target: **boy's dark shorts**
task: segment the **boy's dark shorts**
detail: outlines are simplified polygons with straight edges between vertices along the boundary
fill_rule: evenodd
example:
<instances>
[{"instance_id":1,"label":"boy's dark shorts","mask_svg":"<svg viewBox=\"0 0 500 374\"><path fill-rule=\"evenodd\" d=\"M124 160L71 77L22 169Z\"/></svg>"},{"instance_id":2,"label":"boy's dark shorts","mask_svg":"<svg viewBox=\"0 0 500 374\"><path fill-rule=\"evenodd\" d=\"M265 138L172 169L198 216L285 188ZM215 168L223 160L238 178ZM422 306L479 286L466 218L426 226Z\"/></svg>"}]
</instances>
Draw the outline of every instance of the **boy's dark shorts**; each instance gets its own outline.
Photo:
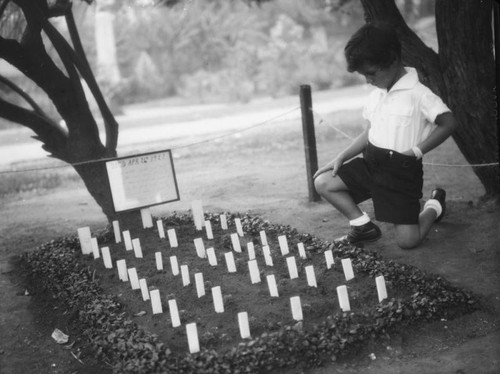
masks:
<instances>
[{"instance_id":1,"label":"boy's dark shorts","mask_svg":"<svg viewBox=\"0 0 500 374\"><path fill-rule=\"evenodd\" d=\"M369 142L363 153L363 158L356 158L341 166L338 171L338 175L346 185L356 204L372 198L375 212L375 216L378 221L388 222L396 224L417 224L420 211L420 200L422 196L423 176L422 161L413 156L407 156L392 150L376 147Z\"/></svg>"}]
</instances>

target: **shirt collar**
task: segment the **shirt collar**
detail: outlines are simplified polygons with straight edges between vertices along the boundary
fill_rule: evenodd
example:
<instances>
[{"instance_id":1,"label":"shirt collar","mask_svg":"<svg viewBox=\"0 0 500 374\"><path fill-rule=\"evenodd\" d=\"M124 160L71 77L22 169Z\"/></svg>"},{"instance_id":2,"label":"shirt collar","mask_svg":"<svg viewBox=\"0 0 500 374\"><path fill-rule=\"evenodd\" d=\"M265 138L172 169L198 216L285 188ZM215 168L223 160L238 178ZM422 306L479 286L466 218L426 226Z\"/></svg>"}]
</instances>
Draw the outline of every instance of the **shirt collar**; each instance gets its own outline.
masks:
<instances>
[{"instance_id":1,"label":"shirt collar","mask_svg":"<svg viewBox=\"0 0 500 374\"><path fill-rule=\"evenodd\" d=\"M405 67L405 69L407 73L400 78L393 86L390 90L389 92L391 92L397 90L401 90L410 89L414 87L418 82L419 81L417 72L415 68L409 67Z\"/></svg>"}]
</instances>

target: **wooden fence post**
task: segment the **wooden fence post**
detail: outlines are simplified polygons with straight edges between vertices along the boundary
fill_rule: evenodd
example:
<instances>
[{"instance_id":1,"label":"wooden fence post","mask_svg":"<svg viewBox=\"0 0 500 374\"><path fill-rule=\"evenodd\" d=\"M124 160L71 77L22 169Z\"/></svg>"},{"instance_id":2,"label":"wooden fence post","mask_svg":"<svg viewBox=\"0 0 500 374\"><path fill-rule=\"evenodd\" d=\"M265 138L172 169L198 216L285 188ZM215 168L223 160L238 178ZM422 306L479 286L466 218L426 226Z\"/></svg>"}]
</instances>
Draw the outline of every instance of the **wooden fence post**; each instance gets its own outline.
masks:
<instances>
[{"instance_id":1,"label":"wooden fence post","mask_svg":"<svg viewBox=\"0 0 500 374\"><path fill-rule=\"evenodd\" d=\"M306 169L308 185L309 199L310 202L318 201L321 199L319 195L315 190L313 176L318 169L318 165L315 134L314 123L312 108L311 87L308 85L300 85L300 97L302 120L302 124L304 144L306 160Z\"/></svg>"}]
</instances>

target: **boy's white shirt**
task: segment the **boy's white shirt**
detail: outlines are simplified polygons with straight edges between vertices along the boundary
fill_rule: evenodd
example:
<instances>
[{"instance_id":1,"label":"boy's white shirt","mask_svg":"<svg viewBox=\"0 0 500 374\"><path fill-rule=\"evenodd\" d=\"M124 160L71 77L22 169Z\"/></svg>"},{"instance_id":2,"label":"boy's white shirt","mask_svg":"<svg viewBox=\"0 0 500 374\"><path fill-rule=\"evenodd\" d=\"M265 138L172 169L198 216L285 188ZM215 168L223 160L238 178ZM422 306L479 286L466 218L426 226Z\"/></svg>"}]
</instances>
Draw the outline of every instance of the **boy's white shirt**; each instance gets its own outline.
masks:
<instances>
[{"instance_id":1,"label":"boy's white shirt","mask_svg":"<svg viewBox=\"0 0 500 374\"><path fill-rule=\"evenodd\" d=\"M407 74L400 78L389 91L377 88L369 95L363 110L363 117L370 122L368 137L369 141L375 146L402 152L409 150L427 138L436 127L435 120L438 115L450 111L444 102L427 87L420 83L415 68L406 67Z\"/></svg>"}]
</instances>

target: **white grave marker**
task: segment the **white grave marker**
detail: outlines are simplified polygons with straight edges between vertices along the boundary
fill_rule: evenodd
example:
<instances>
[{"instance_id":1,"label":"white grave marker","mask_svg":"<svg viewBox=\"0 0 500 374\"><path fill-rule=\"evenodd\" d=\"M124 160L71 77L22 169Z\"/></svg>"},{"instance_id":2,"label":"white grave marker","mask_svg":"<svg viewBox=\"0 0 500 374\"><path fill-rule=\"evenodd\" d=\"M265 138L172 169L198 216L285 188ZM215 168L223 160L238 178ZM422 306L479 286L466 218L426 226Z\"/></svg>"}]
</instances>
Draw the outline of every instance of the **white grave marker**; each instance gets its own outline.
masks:
<instances>
[{"instance_id":1,"label":"white grave marker","mask_svg":"<svg viewBox=\"0 0 500 374\"><path fill-rule=\"evenodd\" d=\"M179 274L179 268L177 258L176 256L172 256L170 257L170 261L172 273L175 276Z\"/></svg>"},{"instance_id":2,"label":"white grave marker","mask_svg":"<svg viewBox=\"0 0 500 374\"><path fill-rule=\"evenodd\" d=\"M153 225L152 216L149 208L141 208L140 211L143 227L144 229L153 227Z\"/></svg>"},{"instance_id":3,"label":"white grave marker","mask_svg":"<svg viewBox=\"0 0 500 374\"><path fill-rule=\"evenodd\" d=\"M325 254L326 265L327 269L330 269L334 263L333 253L332 250L328 250L324 252Z\"/></svg>"},{"instance_id":4,"label":"white grave marker","mask_svg":"<svg viewBox=\"0 0 500 374\"><path fill-rule=\"evenodd\" d=\"M88 227L82 227L77 230L82 253L84 255L92 253L91 235L90 228Z\"/></svg>"},{"instance_id":5,"label":"white grave marker","mask_svg":"<svg viewBox=\"0 0 500 374\"><path fill-rule=\"evenodd\" d=\"M383 300L388 298L386 286L385 279L383 275L381 275L376 277L376 283L378 296L379 302L382 302Z\"/></svg>"},{"instance_id":6,"label":"white grave marker","mask_svg":"<svg viewBox=\"0 0 500 374\"><path fill-rule=\"evenodd\" d=\"M242 226L241 220L240 218L236 218L234 219L235 223L237 232L239 236L243 237L244 235L243 229Z\"/></svg>"},{"instance_id":7,"label":"white grave marker","mask_svg":"<svg viewBox=\"0 0 500 374\"><path fill-rule=\"evenodd\" d=\"M259 232L261 241L261 245L264 246L268 245L266 233L264 230L262 230Z\"/></svg>"},{"instance_id":8,"label":"white grave marker","mask_svg":"<svg viewBox=\"0 0 500 374\"><path fill-rule=\"evenodd\" d=\"M156 221L157 225L158 233L159 233L159 237L163 239L165 238L165 233L162 220L160 219Z\"/></svg>"},{"instance_id":9,"label":"white grave marker","mask_svg":"<svg viewBox=\"0 0 500 374\"><path fill-rule=\"evenodd\" d=\"M273 262L269 246L268 247L267 245L262 247L263 252L266 265L269 266L273 266Z\"/></svg>"},{"instance_id":10,"label":"white grave marker","mask_svg":"<svg viewBox=\"0 0 500 374\"><path fill-rule=\"evenodd\" d=\"M170 245L171 248L175 248L178 247L178 243L176 234L175 229L168 229L167 232L168 238Z\"/></svg>"},{"instance_id":11,"label":"white grave marker","mask_svg":"<svg viewBox=\"0 0 500 374\"><path fill-rule=\"evenodd\" d=\"M128 280L128 274L127 270L126 261L125 259L121 259L121 260L116 261L116 263L118 271L119 279L124 282L127 282Z\"/></svg>"},{"instance_id":12,"label":"white grave marker","mask_svg":"<svg viewBox=\"0 0 500 374\"><path fill-rule=\"evenodd\" d=\"M256 258L255 254L255 250L254 243L252 242L248 242L247 245L248 259L250 260L254 260Z\"/></svg>"},{"instance_id":13,"label":"white grave marker","mask_svg":"<svg viewBox=\"0 0 500 374\"><path fill-rule=\"evenodd\" d=\"M272 297L279 297L277 286L274 274L271 274L266 277L269 290L271 298Z\"/></svg>"},{"instance_id":14,"label":"white grave marker","mask_svg":"<svg viewBox=\"0 0 500 374\"><path fill-rule=\"evenodd\" d=\"M246 339L251 337L250 332L248 317L248 313L246 312L241 312L239 313L238 314L238 321L240 333L242 339Z\"/></svg>"},{"instance_id":15,"label":"white grave marker","mask_svg":"<svg viewBox=\"0 0 500 374\"><path fill-rule=\"evenodd\" d=\"M248 260L249 274L250 272L251 282L253 284L260 283L261 281L260 274L257 262L256 260L250 260L249 262Z\"/></svg>"},{"instance_id":16,"label":"white grave marker","mask_svg":"<svg viewBox=\"0 0 500 374\"><path fill-rule=\"evenodd\" d=\"M289 254L289 249L287 239L285 235L280 235L282 236L278 236L279 246L280 246L281 254L284 256L288 254Z\"/></svg>"},{"instance_id":17,"label":"white grave marker","mask_svg":"<svg viewBox=\"0 0 500 374\"><path fill-rule=\"evenodd\" d=\"M186 330L189 348L189 350L191 354L200 352L200 347L198 337L198 335L196 323L188 323L190 324L186 324Z\"/></svg>"},{"instance_id":18,"label":"white grave marker","mask_svg":"<svg viewBox=\"0 0 500 374\"><path fill-rule=\"evenodd\" d=\"M132 289L135 290L140 289L139 279L138 276L136 268L135 267L133 268L128 268L128 274Z\"/></svg>"},{"instance_id":19,"label":"white grave marker","mask_svg":"<svg viewBox=\"0 0 500 374\"><path fill-rule=\"evenodd\" d=\"M226 252L225 255L225 257L227 269L229 273L233 273L237 271L235 262L233 252Z\"/></svg>"},{"instance_id":20,"label":"white grave marker","mask_svg":"<svg viewBox=\"0 0 500 374\"><path fill-rule=\"evenodd\" d=\"M290 302L291 306L292 314L293 319L297 321L302 321L303 319L302 307L301 306L300 296L295 296L290 298Z\"/></svg>"},{"instance_id":21,"label":"white grave marker","mask_svg":"<svg viewBox=\"0 0 500 374\"><path fill-rule=\"evenodd\" d=\"M313 265L310 265L305 267L307 282L310 287L317 287L317 283L316 279Z\"/></svg>"},{"instance_id":22,"label":"white grave marker","mask_svg":"<svg viewBox=\"0 0 500 374\"><path fill-rule=\"evenodd\" d=\"M189 274L188 265L182 265L180 266L181 274L182 278L183 286L186 286L190 284L190 279Z\"/></svg>"},{"instance_id":23,"label":"white grave marker","mask_svg":"<svg viewBox=\"0 0 500 374\"><path fill-rule=\"evenodd\" d=\"M339 305L342 311L345 312L350 311L350 305L348 296L347 285L337 286L337 293L339 301Z\"/></svg>"},{"instance_id":24,"label":"white grave marker","mask_svg":"<svg viewBox=\"0 0 500 374\"><path fill-rule=\"evenodd\" d=\"M303 259L307 259L307 254L306 256L305 248L303 243L299 243L297 244L299 253L299 257Z\"/></svg>"},{"instance_id":25,"label":"white grave marker","mask_svg":"<svg viewBox=\"0 0 500 374\"><path fill-rule=\"evenodd\" d=\"M102 247L101 250L103 261L105 268L110 269L114 266L112 266L112 261L109 249L109 247Z\"/></svg>"},{"instance_id":26,"label":"white grave marker","mask_svg":"<svg viewBox=\"0 0 500 374\"><path fill-rule=\"evenodd\" d=\"M94 259L96 259L100 257L100 252L97 240L97 238L91 238L91 241L92 251Z\"/></svg>"},{"instance_id":27,"label":"white grave marker","mask_svg":"<svg viewBox=\"0 0 500 374\"><path fill-rule=\"evenodd\" d=\"M346 258L348 259L342 259L341 261L343 269L345 275L346 281L348 281L354 278L354 274L352 266L352 263L350 258Z\"/></svg>"},{"instance_id":28,"label":"white grave marker","mask_svg":"<svg viewBox=\"0 0 500 374\"><path fill-rule=\"evenodd\" d=\"M115 239L115 243L120 243L121 241L121 235L119 221L116 220L112 222L113 226L114 235Z\"/></svg>"},{"instance_id":29,"label":"white grave marker","mask_svg":"<svg viewBox=\"0 0 500 374\"><path fill-rule=\"evenodd\" d=\"M239 238L237 233L233 233L232 235L231 233L231 239L233 250L236 252L242 252L240 243Z\"/></svg>"},{"instance_id":30,"label":"white grave marker","mask_svg":"<svg viewBox=\"0 0 500 374\"><path fill-rule=\"evenodd\" d=\"M168 301L170 315L171 317L172 327L177 327L181 325L180 317L179 314L177 304L175 299L172 299Z\"/></svg>"},{"instance_id":31,"label":"white grave marker","mask_svg":"<svg viewBox=\"0 0 500 374\"><path fill-rule=\"evenodd\" d=\"M198 298L199 298L205 295L205 288L204 284L203 275L202 273L195 273L194 278L195 276L195 281Z\"/></svg>"},{"instance_id":32,"label":"white grave marker","mask_svg":"<svg viewBox=\"0 0 500 374\"><path fill-rule=\"evenodd\" d=\"M206 231L207 239L214 239L213 234L211 223L209 220L206 220L205 223L205 227Z\"/></svg>"},{"instance_id":33,"label":"white grave marker","mask_svg":"<svg viewBox=\"0 0 500 374\"><path fill-rule=\"evenodd\" d=\"M135 238L137 239L133 239L132 241L134 252L136 258L143 258L142 250L141 247L139 238Z\"/></svg>"},{"instance_id":34,"label":"white grave marker","mask_svg":"<svg viewBox=\"0 0 500 374\"><path fill-rule=\"evenodd\" d=\"M152 307L152 313L155 314L159 314L163 313L162 304L161 306L160 291L157 289L150 291L150 296Z\"/></svg>"},{"instance_id":35,"label":"white grave marker","mask_svg":"<svg viewBox=\"0 0 500 374\"><path fill-rule=\"evenodd\" d=\"M217 266L217 258L215 254L214 248L212 247L209 248L208 247L206 251L210 266Z\"/></svg>"},{"instance_id":36,"label":"white grave marker","mask_svg":"<svg viewBox=\"0 0 500 374\"><path fill-rule=\"evenodd\" d=\"M225 214L221 214L220 217L221 228L224 230L227 230L228 228L227 222L227 218Z\"/></svg>"},{"instance_id":37,"label":"white grave marker","mask_svg":"<svg viewBox=\"0 0 500 374\"><path fill-rule=\"evenodd\" d=\"M224 311L223 300L220 286L217 286L212 288L212 294L215 312L218 313L223 313Z\"/></svg>"},{"instance_id":38,"label":"white grave marker","mask_svg":"<svg viewBox=\"0 0 500 374\"><path fill-rule=\"evenodd\" d=\"M163 266L162 253L158 251L159 252L155 252L156 266L158 271L159 271L163 270Z\"/></svg>"},{"instance_id":39,"label":"white grave marker","mask_svg":"<svg viewBox=\"0 0 500 374\"><path fill-rule=\"evenodd\" d=\"M146 279L143 278L139 280L139 281L141 292L143 299L143 301L149 300L150 299L149 292Z\"/></svg>"},{"instance_id":40,"label":"white grave marker","mask_svg":"<svg viewBox=\"0 0 500 374\"><path fill-rule=\"evenodd\" d=\"M193 240L196 248L196 250L198 257L203 258L207 257L206 256L206 253L203 240L202 238L197 238Z\"/></svg>"},{"instance_id":41,"label":"white grave marker","mask_svg":"<svg viewBox=\"0 0 500 374\"><path fill-rule=\"evenodd\" d=\"M298 272L295 257L293 256L289 256L291 257L287 257L286 260L289 272L290 279L293 279L298 278Z\"/></svg>"},{"instance_id":42,"label":"white grave marker","mask_svg":"<svg viewBox=\"0 0 500 374\"><path fill-rule=\"evenodd\" d=\"M126 250L128 251L133 250L133 246L131 238L130 231L127 230L123 232L123 236Z\"/></svg>"},{"instance_id":43,"label":"white grave marker","mask_svg":"<svg viewBox=\"0 0 500 374\"><path fill-rule=\"evenodd\" d=\"M202 228L204 221L204 214L203 210L202 201L200 200L196 200L192 201L192 213L195 226L198 231L202 230Z\"/></svg>"}]
</instances>

